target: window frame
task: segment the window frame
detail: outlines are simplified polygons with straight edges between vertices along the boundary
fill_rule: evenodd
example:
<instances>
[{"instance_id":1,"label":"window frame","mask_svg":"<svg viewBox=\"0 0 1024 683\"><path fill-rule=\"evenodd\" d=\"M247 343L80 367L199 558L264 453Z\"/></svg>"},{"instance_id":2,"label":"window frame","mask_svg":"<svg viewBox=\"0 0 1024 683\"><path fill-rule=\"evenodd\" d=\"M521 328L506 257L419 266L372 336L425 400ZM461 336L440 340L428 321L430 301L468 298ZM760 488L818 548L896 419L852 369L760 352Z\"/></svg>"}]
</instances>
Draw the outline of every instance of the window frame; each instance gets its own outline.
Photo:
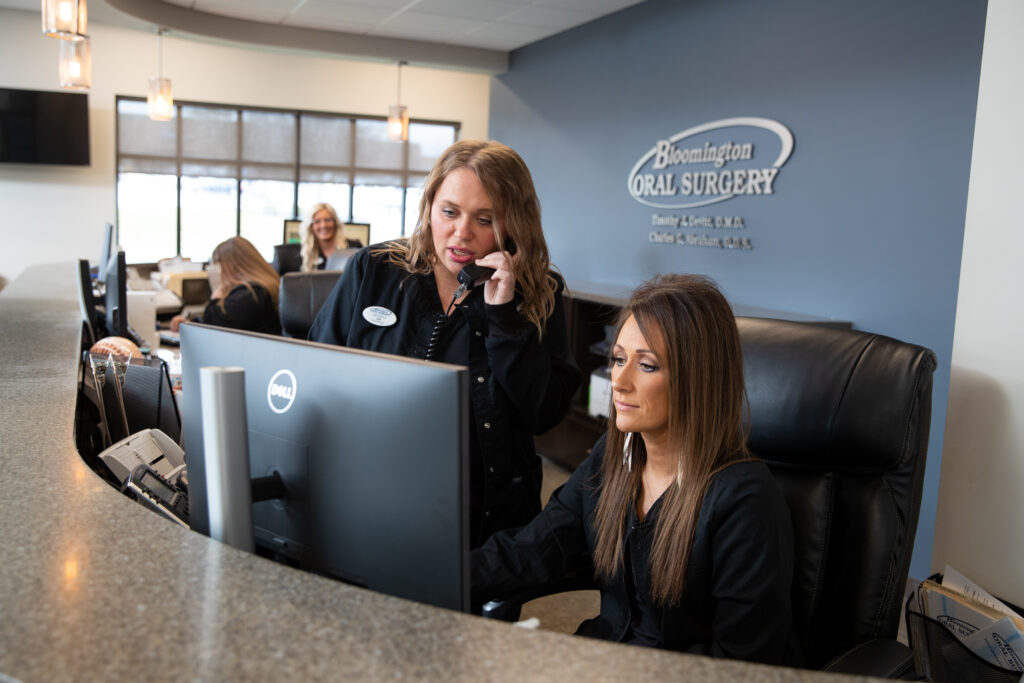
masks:
<instances>
[{"instance_id":1,"label":"window frame","mask_svg":"<svg viewBox=\"0 0 1024 683\"><path fill-rule=\"evenodd\" d=\"M423 176L424 170L409 171L410 143L408 139L401 143L401 168L377 168L356 166L357 150L357 121L387 121L387 116L289 108L283 108L181 100L174 100L175 151L173 156L129 153L121 151L121 101L145 103L146 97L115 95L115 159L114 170L116 231L119 241L121 233L119 183L123 160L162 162L173 162L175 179L175 250L181 254L182 235L181 206L183 167L190 163L209 163L209 159L183 157L182 107L210 108L235 111L237 118L237 154L234 160L223 160L224 165L234 165L235 201L235 235L241 235L243 167L248 163L244 157L244 112L287 114L295 117L295 163L255 161L248 162L264 166L290 169L293 188L291 215L298 218L299 188L303 169L314 170L342 171L346 177L349 189L347 206L340 216L343 221L352 219L357 175L361 173L393 173L400 178L402 194L400 234L404 236L406 231L407 197L410 175ZM334 166L302 163L302 124L304 116L349 120L348 166ZM453 129L453 141L459 141L462 122L436 119L411 118L409 123L448 126Z\"/></svg>"}]
</instances>

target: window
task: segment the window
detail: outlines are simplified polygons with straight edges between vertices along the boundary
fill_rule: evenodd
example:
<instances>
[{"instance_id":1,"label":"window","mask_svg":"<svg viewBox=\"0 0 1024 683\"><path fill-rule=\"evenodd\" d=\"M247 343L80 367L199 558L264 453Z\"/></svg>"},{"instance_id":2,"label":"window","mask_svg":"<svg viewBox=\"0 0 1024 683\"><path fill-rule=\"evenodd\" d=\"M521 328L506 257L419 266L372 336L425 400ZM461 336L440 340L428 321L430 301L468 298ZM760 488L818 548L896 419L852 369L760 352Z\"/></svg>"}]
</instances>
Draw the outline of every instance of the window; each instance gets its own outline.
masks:
<instances>
[{"instance_id":1,"label":"window","mask_svg":"<svg viewBox=\"0 0 1024 683\"><path fill-rule=\"evenodd\" d=\"M371 240L378 242L410 234L417 222L423 182L437 157L458 138L457 122L412 121L406 144L387 140L385 118L186 102L175 102L176 118L165 122L150 121L143 98L117 97L117 237L131 262L150 262L176 254L205 262L217 244L235 234L248 238L269 261L275 244L281 243L284 219L304 216L318 201L332 203L342 221L371 224Z\"/></svg>"}]
</instances>

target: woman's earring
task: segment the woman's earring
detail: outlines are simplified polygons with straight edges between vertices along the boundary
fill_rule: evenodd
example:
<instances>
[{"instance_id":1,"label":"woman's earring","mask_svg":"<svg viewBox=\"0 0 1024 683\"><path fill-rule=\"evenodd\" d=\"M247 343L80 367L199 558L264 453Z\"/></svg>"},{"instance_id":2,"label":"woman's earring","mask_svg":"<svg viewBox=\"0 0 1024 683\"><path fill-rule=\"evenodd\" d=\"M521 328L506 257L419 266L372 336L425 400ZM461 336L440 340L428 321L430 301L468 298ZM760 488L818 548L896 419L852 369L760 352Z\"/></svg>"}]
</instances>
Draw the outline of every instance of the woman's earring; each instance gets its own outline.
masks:
<instances>
[{"instance_id":1,"label":"woman's earring","mask_svg":"<svg viewBox=\"0 0 1024 683\"><path fill-rule=\"evenodd\" d=\"M632 447L632 441L633 433L631 432L626 434L623 450L623 456L622 463L631 473Z\"/></svg>"}]
</instances>

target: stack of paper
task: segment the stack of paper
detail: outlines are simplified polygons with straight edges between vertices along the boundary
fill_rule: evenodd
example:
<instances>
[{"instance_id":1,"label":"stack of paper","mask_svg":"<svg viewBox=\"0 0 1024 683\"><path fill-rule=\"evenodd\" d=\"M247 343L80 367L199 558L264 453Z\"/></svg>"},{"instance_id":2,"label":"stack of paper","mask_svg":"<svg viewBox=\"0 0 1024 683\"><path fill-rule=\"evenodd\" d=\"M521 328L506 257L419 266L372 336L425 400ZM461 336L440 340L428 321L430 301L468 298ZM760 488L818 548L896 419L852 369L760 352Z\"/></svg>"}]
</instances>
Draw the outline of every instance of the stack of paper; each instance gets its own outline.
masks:
<instances>
[{"instance_id":1,"label":"stack of paper","mask_svg":"<svg viewBox=\"0 0 1024 683\"><path fill-rule=\"evenodd\" d=\"M930 580L923 581L918 591L918 604L921 612L942 624L970 650L987 661L1005 669L1024 672L1024 619L1009 607L992 596L958 572L947 565L941 584Z\"/></svg>"}]
</instances>

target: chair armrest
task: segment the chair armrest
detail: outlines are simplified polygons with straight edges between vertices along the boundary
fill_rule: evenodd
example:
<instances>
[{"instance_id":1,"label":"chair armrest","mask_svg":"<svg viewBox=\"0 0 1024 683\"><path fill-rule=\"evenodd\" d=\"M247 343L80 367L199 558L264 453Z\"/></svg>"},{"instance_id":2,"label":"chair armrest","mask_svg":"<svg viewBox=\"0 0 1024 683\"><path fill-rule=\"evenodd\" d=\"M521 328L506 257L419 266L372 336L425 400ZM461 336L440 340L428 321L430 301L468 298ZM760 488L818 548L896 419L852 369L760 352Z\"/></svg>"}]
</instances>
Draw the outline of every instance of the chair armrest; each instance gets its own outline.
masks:
<instances>
[{"instance_id":1,"label":"chair armrest","mask_svg":"<svg viewBox=\"0 0 1024 683\"><path fill-rule=\"evenodd\" d=\"M481 615L486 618L512 622L519 621L522 605L534 599L559 593L582 590L593 590L597 588L596 584L592 575L586 573L566 576L556 581L522 590L506 597L501 600L493 600L484 604L481 609Z\"/></svg>"},{"instance_id":2,"label":"chair armrest","mask_svg":"<svg viewBox=\"0 0 1024 683\"><path fill-rule=\"evenodd\" d=\"M914 670L913 650L893 639L874 639L860 644L841 654L826 665L822 670L834 673L842 673L873 676L892 679L901 677Z\"/></svg>"}]
</instances>

